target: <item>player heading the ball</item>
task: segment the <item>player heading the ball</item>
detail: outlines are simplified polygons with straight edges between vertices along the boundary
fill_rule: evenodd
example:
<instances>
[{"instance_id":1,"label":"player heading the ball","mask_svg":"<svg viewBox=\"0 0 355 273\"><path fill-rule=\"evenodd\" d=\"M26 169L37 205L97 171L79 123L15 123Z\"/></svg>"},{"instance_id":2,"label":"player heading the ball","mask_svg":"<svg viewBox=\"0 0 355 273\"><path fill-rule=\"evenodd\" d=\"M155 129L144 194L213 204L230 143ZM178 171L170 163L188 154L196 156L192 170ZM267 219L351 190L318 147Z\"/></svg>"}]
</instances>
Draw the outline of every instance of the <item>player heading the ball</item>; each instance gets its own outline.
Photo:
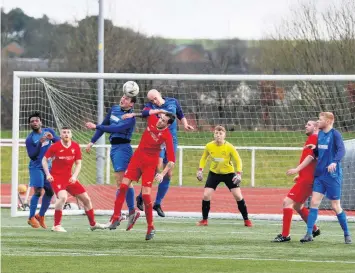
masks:
<instances>
[{"instance_id":1,"label":"player heading the ball","mask_svg":"<svg viewBox=\"0 0 355 273\"><path fill-rule=\"evenodd\" d=\"M148 227L145 240L149 240L153 238L155 234L155 230L153 222L153 206L151 198L151 188L154 180L161 183L168 171L174 167L175 159L173 141L172 136L168 128L175 120L175 116L174 115L163 110L151 110L149 112L148 124L143 134L138 147L133 155L126 171L120 187L120 191L115 202L114 212L108 225L108 228L114 229L120 224L121 218L121 210L127 190L133 181L138 181L142 176L142 196L144 203L145 213ZM156 174L156 170L159 162L159 156L161 149L165 146L166 148L168 162L167 164L162 172ZM134 114L134 116L142 116L142 114ZM159 117L155 116L160 113ZM128 118L132 118L131 114Z\"/></svg>"}]
</instances>

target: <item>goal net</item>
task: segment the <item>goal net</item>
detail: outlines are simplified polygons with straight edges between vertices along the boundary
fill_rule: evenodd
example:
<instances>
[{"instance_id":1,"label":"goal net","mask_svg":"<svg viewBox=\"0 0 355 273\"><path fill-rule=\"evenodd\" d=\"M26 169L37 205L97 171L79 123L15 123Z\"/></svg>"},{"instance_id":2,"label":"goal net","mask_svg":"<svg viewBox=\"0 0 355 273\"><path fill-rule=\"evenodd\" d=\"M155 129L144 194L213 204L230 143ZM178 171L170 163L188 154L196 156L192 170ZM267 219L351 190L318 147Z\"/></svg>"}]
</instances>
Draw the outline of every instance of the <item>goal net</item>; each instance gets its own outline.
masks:
<instances>
[{"instance_id":1,"label":"goal net","mask_svg":"<svg viewBox=\"0 0 355 273\"><path fill-rule=\"evenodd\" d=\"M84 148L95 132L84 128L84 124L89 121L98 122L98 101L97 82L99 78L104 78L104 113L122 97L122 84L128 80L134 80L140 85L140 91L137 102L134 107L136 112L140 111L147 101L146 94L152 88L159 90L164 97L172 97L178 99L190 125L196 128L193 132L186 132L180 123L178 132L179 148L176 156L177 160L170 189L161 205L168 216L201 216L201 202L204 184L197 181L195 175L205 144L213 139L213 127L220 124L227 128L227 140L237 147L243 162L243 172L242 191L250 213L253 217L277 219L282 212L282 202L293 183L293 177L286 176L286 171L298 165L302 148L306 138L304 127L308 120L316 120L320 111L332 111L336 116L335 127L342 132L347 146L347 155L343 163L344 174L342 204L348 212L349 217L355 216L355 80L355 76L297 76L235 75L161 75L68 73L14 72L14 93L12 181L12 215L21 215L17 208L18 201L17 190L18 184L28 184L28 158L24 145L24 140L31 131L27 119L33 111L40 111L44 127L53 127L56 131L64 125L72 128L74 140L80 143L83 150L83 165L79 179L85 186L92 199L96 213L112 213L116 188L109 155L110 147L106 133L105 144L95 145L90 155L86 153ZM213 197L211 208L211 216L239 217L236 204L228 190L221 184ZM147 121L138 119L131 145L137 145ZM321 215L330 219L335 219L329 204L323 201ZM136 184L135 189L137 195L140 190L140 184ZM157 190L153 187L153 198ZM66 213L78 213L74 210ZM72 197L70 202L76 203Z\"/></svg>"}]
</instances>

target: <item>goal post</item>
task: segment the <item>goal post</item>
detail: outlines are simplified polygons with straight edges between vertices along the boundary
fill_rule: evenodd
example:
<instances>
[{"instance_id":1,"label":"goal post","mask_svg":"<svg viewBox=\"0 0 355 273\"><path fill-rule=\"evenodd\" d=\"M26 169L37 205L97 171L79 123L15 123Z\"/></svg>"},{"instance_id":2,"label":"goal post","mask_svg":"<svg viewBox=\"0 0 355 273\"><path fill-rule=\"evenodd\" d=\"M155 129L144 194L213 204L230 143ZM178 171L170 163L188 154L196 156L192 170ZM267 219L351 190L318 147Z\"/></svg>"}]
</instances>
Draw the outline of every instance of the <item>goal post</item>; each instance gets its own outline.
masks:
<instances>
[{"instance_id":1,"label":"goal post","mask_svg":"<svg viewBox=\"0 0 355 273\"><path fill-rule=\"evenodd\" d=\"M13 82L13 111L11 216L27 215L27 212L18 211L18 184L28 184L28 159L23 142L30 131L26 118L34 111L40 111L43 118L44 127L53 127L56 131L63 125L69 125L73 131L73 139L79 143L83 150L83 166L79 178L86 187L93 201L96 212L100 214L112 214L116 188L109 156L110 145L94 145L92 154L85 154L84 148L91 138L94 132L83 128L86 121L96 122L98 113L97 104L97 80L104 79L104 100L105 112L122 97L122 86L125 81L134 80L140 85L140 91L134 111L140 111L147 101L146 94L151 89L158 89L164 96L178 99L189 123L197 129L193 132L185 132L183 127L179 126L178 136L179 142L176 164L172 181L172 187L162 205L168 216L200 216L200 206L204 185L196 183L195 175L204 145L213 139L212 128L220 123L227 128L227 140L237 147L243 162L243 176L242 189L250 214L259 219L279 219L282 212L282 200L293 183L291 178L285 175L287 169L297 165L305 139L304 126L308 120L317 118L320 111L333 111L336 119L335 128L341 131L346 142L355 139L355 91L350 88L355 81L355 75L206 75L160 74L94 73L48 72L33 72L15 71ZM211 217L239 217L234 200L228 191L219 187L211 208ZM348 175L344 178L343 206L349 213L350 219L355 219L355 205L350 200L355 200L355 175L348 171ZM105 149L104 184L96 185L96 152L98 148ZM132 144L137 145L145 125L145 120L137 120L136 130L132 139ZM324 202L322 218L335 220L328 203ZM346 161L346 170L353 170L353 162ZM64 213L75 214L84 212L72 210ZM354 145L348 145L353 153ZM137 194L141 187L136 187Z\"/></svg>"}]
</instances>

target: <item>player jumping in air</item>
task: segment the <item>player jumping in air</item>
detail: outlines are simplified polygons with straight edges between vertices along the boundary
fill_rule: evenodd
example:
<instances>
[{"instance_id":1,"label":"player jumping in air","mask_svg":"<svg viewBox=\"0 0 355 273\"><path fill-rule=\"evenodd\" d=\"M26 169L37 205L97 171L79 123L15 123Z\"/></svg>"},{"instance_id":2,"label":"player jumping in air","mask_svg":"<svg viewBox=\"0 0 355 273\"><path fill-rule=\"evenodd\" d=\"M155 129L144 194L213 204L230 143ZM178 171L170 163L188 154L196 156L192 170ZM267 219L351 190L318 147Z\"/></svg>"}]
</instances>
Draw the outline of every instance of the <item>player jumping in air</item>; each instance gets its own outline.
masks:
<instances>
[{"instance_id":1,"label":"player jumping in air","mask_svg":"<svg viewBox=\"0 0 355 273\"><path fill-rule=\"evenodd\" d=\"M86 147L86 151L89 152L94 143L105 133L110 133L111 153L110 151L111 161L114 169L117 188L116 196L118 195L121 182L122 182L123 177L133 153L131 145L131 138L135 128L136 120L137 119L133 118L123 120L122 116L128 113L132 113L134 104L136 101L136 97L123 96L120 100L119 105L114 105L107 114L101 125L96 125L91 122L86 123L86 127L90 129L96 129L96 131L90 142ZM133 226L135 222L140 216L140 212L135 210L134 203L135 194L133 186L131 184L126 194L126 201L129 211L127 230L130 230Z\"/></svg>"},{"instance_id":2,"label":"player jumping in air","mask_svg":"<svg viewBox=\"0 0 355 273\"><path fill-rule=\"evenodd\" d=\"M149 115L147 127L142 136L141 140L137 149L132 157L120 187L120 192L116 198L113 217L112 215L108 228L113 229L117 227L121 219L121 211L125 195L132 181L138 181L142 176L142 196L144 203L145 213L148 227L146 235L146 240L149 240L153 238L155 234L155 230L153 222L153 209L151 197L151 188L154 181L155 180L160 183L169 170L174 167L175 158L174 153L173 138L168 128L175 120L175 116L162 110L153 110L149 110ZM159 162L159 154L163 145L166 145L167 159L168 161L163 171L156 174L156 169ZM142 114L135 114L135 116L142 116ZM160 114L159 118L155 115Z\"/></svg>"},{"instance_id":3,"label":"player jumping in air","mask_svg":"<svg viewBox=\"0 0 355 273\"><path fill-rule=\"evenodd\" d=\"M42 160L42 165L48 181L51 182L52 187L57 197L55 205L54 224L52 231L61 232L67 232L61 225L62 211L65 203L68 197L68 193L76 197L83 203L85 211L89 220L91 230L104 229L104 225L100 224L95 221L94 212L92 205L91 200L82 184L78 180L78 176L81 168L82 154L78 143L72 141L72 135L71 130L67 127L63 127L60 132L61 140L52 145L46 152ZM48 161L52 158L52 167L49 172ZM75 162L75 168L72 174L72 169Z\"/></svg>"},{"instance_id":4,"label":"player jumping in air","mask_svg":"<svg viewBox=\"0 0 355 273\"><path fill-rule=\"evenodd\" d=\"M33 228L38 228L41 226L47 228L45 221L44 216L50 204L53 195L53 191L50 184L47 180L42 165L42 159L45 153L51 145L53 143L60 140L60 139L51 128L42 128L42 120L39 112L35 112L28 117L28 121L31 127L32 131L26 139L26 147L28 155L30 159L29 165L30 185L35 190L30 202L30 212L28 222ZM39 199L42 193L42 189L44 189L44 194L42 198L42 204L39 213L35 215Z\"/></svg>"},{"instance_id":5,"label":"player jumping in air","mask_svg":"<svg viewBox=\"0 0 355 273\"><path fill-rule=\"evenodd\" d=\"M318 208L325 194L331 202L332 207L336 214L339 222L344 232L344 236L345 244L351 244L352 242L345 212L343 210L340 204L340 200L342 183L342 174L341 161L345 154L345 146L340 132L333 128L334 120L334 115L330 112L322 112L319 116L318 125L319 129L317 145L310 147L314 148L314 154L317 158L317 162L314 175L315 177L309 214L307 222L307 234L299 241L304 243L313 241L312 230L318 216Z\"/></svg>"},{"instance_id":6,"label":"player jumping in air","mask_svg":"<svg viewBox=\"0 0 355 273\"><path fill-rule=\"evenodd\" d=\"M147 97L150 102L146 104L142 112L143 117L147 117L150 109L161 109L171 113L175 115L182 123L186 131L187 130L194 130L194 128L188 124L187 120L184 116L182 109L179 103L175 98L163 97L161 95L157 90L153 89L148 92ZM172 168L164 177L162 182L159 185L153 209L157 211L158 215L165 218L165 214L161 207L161 203L167 192L168 191L172 175ZM175 121L169 128L173 138L174 148L174 154L176 154L178 144L177 131L177 121ZM166 166L167 162L168 162L165 149L162 149L159 160L159 164L158 168L161 169ZM137 203L137 207L141 210L143 210L143 202L142 193L136 197Z\"/></svg>"},{"instance_id":7,"label":"player jumping in air","mask_svg":"<svg viewBox=\"0 0 355 273\"><path fill-rule=\"evenodd\" d=\"M220 182L224 182L231 192L237 203L238 208L241 213L244 220L244 225L248 227L252 227L252 223L248 218L247 207L240 188L242 169L242 161L238 153L233 145L225 140L226 134L226 129L222 126L216 126L214 132L214 141L209 142L206 146L200 161L199 168L197 172L197 179L202 182L203 178L203 170L209 157L211 158L211 162L210 169L205 186L202 203L202 213L203 219L196 224L199 226L208 226L208 218L210 207L210 201L213 194ZM236 172L233 164L232 161L234 161L236 166Z\"/></svg>"},{"instance_id":8,"label":"player jumping in air","mask_svg":"<svg viewBox=\"0 0 355 273\"><path fill-rule=\"evenodd\" d=\"M298 173L294 180L296 182L289 192L283 203L283 222L282 233L276 236L273 242L286 242L291 240L290 234L293 212L293 208L297 211L303 220L307 223L309 211L304 205L305 201L312 195L313 182L314 178L314 172L316 164L316 161L313 154L313 150L308 146L311 145L315 146L317 143L318 126L316 121L309 120L305 126L305 132L308 137L303 148L302 154L300 159L299 164L296 168L289 169L286 174L289 175L293 175ZM313 237L320 235L320 230L315 224L312 231Z\"/></svg>"}]
</instances>

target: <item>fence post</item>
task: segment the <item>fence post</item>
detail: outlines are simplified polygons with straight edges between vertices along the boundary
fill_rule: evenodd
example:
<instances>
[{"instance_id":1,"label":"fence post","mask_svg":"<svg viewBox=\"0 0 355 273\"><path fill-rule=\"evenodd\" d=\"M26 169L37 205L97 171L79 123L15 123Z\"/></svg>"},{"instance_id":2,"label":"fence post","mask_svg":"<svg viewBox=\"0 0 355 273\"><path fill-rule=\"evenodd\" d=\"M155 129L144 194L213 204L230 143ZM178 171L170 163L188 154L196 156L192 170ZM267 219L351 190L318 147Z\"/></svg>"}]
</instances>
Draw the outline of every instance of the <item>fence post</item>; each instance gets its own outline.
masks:
<instances>
[{"instance_id":1,"label":"fence post","mask_svg":"<svg viewBox=\"0 0 355 273\"><path fill-rule=\"evenodd\" d=\"M255 187L255 149L254 146L251 150L251 187Z\"/></svg>"},{"instance_id":2,"label":"fence post","mask_svg":"<svg viewBox=\"0 0 355 273\"><path fill-rule=\"evenodd\" d=\"M110 184L110 162L111 164L110 159L110 151L111 147L109 145L106 150L106 184Z\"/></svg>"},{"instance_id":3,"label":"fence post","mask_svg":"<svg viewBox=\"0 0 355 273\"><path fill-rule=\"evenodd\" d=\"M183 182L183 148L181 147L179 147L179 186L182 186Z\"/></svg>"}]
</instances>

